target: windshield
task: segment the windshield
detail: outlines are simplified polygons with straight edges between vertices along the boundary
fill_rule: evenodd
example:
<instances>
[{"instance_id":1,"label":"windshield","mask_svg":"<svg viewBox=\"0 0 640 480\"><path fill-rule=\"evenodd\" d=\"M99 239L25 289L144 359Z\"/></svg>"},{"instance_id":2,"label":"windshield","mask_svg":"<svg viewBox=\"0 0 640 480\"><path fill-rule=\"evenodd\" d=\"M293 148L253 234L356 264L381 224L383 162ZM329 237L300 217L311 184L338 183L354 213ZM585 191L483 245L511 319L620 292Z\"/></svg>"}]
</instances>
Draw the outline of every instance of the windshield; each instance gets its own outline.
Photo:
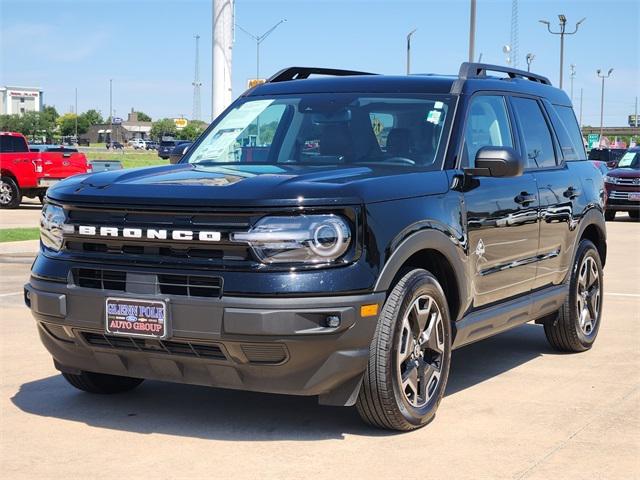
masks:
<instances>
[{"instance_id":1,"label":"windshield","mask_svg":"<svg viewBox=\"0 0 640 480\"><path fill-rule=\"evenodd\" d=\"M618 168L627 168L640 169L640 151L627 151L621 159L618 164Z\"/></svg>"},{"instance_id":2,"label":"windshield","mask_svg":"<svg viewBox=\"0 0 640 480\"><path fill-rule=\"evenodd\" d=\"M374 164L396 166L415 166L428 169L439 168L442 147L450 124L452 97L442 95L438 96L401 96L342 94L326 94L251 98L236 105L197 143L183 161L196 164L226 164L249 163L276 164L333 165Z\"/></svg>"}]
</instances>

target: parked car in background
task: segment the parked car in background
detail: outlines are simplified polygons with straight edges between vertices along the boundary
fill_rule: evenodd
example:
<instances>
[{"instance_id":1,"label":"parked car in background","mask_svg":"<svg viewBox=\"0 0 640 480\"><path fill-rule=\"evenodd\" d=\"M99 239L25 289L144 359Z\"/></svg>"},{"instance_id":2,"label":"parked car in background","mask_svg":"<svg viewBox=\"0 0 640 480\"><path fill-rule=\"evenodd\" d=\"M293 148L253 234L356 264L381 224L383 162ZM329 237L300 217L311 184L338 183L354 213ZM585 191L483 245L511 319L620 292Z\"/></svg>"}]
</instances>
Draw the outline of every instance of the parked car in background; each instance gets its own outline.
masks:
<instances>
[{"instance_id":1,"label":"parked car in background","mask_svg":"<svg viewBox=\"0 0 640 480\"><path fill-rule=\"evenodd\" d=\"M614 220L617 212L622 211L628 212L629 216L636 220L640 218L640 147L635 147L628 150L619 161L616 168L609 171L605 177L606 204L605 216L606 220L610 221Z\"/></svg>"},{"instance_id":2,"label":"parked car in background","mask_svg":"<svg viewBox=\"0 0 640 480\"><path fill-rule=\"evenodd\" d=\"M174 148L180 141L176 140L163 140L159 143L158 150L158 156L163 159L169 159L170 156Z\"/></svg>"},{"instance_id":3,"label":"parked car in background","mask_svg":"<svg viewBox=\"0 0 640 480\"><path fill-rule=\"evenodd\" d=\"M176 144L169 157L170 164L177 164L187 151L189 147L193 144L193 142L187 141L183 141Z\"/></svg>"},{"instance_id":4,"label":"parked car in background","mask_svg":"<svg viewBox=\"0 0 640 480\"><path fill-rule=\"evenodd\" d=\"M146 147L146 143L143 139L139 138L135 138L130 140L129 140L128 144L132 147L137 150L139 149L143 149Z\"/></svg>"},{"instance_id":5,"label":"parked car in background","mask_svg":"<svg viewBox=\"0 0 640 480\"><path fill-rule=\"evenodd\" d=\"M67 177L78 174L91 172L91 168L88 164L85 155L72 148L48 145L33 145L31 150L24 136L20 133L8 132L0 132L0 169L1 173L0 190L0 208L18 208L24 195L32 199L38 197L42 201L48 187Z\"/></svg>"},{"instance_id":6,"label":"parked car in background","mask_svg":"<svg viewBox=\"0 0 640 480\"><path fill-rule=\"evenodd\" d=\"M159 145L158 142L150 140L146 141L145 149L148 150L157 150Z\"/></svg>"},{"instance_id":7,"label":"parked car in background","mask_svg":"<svg viewBox=\"0 0 640 480\"><path fill-rule=\"evenodd\" d=\"M589 152L588 159L591 160L602 161L606 163L609 169L616 168L618 162L622 157L626 151L625 149L609 149L605 148L601 149L595 148Z\"/></svg>"},{"instance_id":8,"label":"parked car in background","mask_svg":"<svg viewBox=\"0 0 640 480\"><path fill-rule=\"evenodd\" d=\"M114 142L107 143L106 146L107 149L120 150L124 149L124 145L121 143L117 141L112 141Z\"/></svg>"}]
</instances>

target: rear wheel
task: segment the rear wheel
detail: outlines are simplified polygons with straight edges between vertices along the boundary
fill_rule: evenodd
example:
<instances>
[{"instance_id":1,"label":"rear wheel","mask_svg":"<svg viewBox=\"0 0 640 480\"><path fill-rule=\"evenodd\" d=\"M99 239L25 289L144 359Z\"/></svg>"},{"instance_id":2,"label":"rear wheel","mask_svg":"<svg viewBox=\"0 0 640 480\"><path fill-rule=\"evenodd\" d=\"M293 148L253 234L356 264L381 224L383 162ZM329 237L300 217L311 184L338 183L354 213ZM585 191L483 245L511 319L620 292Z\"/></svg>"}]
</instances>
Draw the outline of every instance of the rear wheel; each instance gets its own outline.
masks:
<instances>
[{"instance_id":1,"label":"rear wheel","mask_svg":"<svg viewBox=\"0 0 640 480\"><path fill-rule=\"evenodd\" d=\"M425 270L417 269L405 274L392 290L383 308L370 349L370 357L356 405L363 420L376 427L402 431L409 431L425 425L433 419L444 393L448 378L451 353L451 324L446 300L442 289L435 277Z\"/></svg>"},{"instance_id":2,"label":"rear wheel","mask_svg":"<svg viewBox=\"0 0 640 480\"><path fill-rule=\"evenodd\" d=\"M19 188L14 180L10 177L3 176L0 180L0 208L9 209L17 208L20 204L22 199L22 195Z\"/></svg>"},{"instance_id":3,"label":"rear wheel","mask_svg":"<svg viewBox=\"0 0 640 480\"><path fill-rule=\"evenodd\" d=\"M98 394L109 394L120 393L132 390L142 383L144 379L139 379L128 377L88 372L83 372L79 374L62 373L63 377L74 387L86 392Z\"/></svg>"},{"instance_id":4,"label":"rear wheel","mask_svg":"<svg viewBox=\"0 0 640 480\"><path fill-rule=\"evenodd\" d=\"M595 341L601 322L603 291L603 275L601 262L599 254L593 243L588 240L582 240L579 245L571 276L568 296L558 313L557 317L544 324L545 334L550 344L557 350L569 352L580 352L590 349Z\"/></svg>"},{"instance_id":5,"label":"rear wheel","mask_svg":"<svg viewBox=\"0 0 640 480\"><path fill-rule=\"evenodd\" d=\"M605 213L605 220L608 221L612 221L614 220L616 215L616 211L610 210L606 210Z\"/></svg>"}]
</instances>

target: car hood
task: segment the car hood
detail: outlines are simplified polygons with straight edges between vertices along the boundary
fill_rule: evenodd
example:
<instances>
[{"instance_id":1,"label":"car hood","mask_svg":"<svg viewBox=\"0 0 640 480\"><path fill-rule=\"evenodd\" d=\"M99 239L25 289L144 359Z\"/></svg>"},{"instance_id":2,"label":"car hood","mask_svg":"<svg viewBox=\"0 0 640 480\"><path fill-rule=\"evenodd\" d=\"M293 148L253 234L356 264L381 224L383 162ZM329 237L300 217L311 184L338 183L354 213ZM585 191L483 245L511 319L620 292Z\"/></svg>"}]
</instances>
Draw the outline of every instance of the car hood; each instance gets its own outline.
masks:
<instances>
[{"instance_id":1,"label":"car hood","mask_svg":"<svg viewBox=\"0 0 640 480\"><path fill-rule=\"evenodd\" d=\"M71 177L48 190L48 198L65 203L89 203L168 206L270 206L293 205L343 205L368 203L442 193L447 191L449 183L446 173L442 171L427 172L407 167L377 167L359 166L329 167L257 165L209 166L185 164L167 166L113 171Z\"/></svg>"},{"instance_id":2,"label":"car hood","mask_svg":"<svg viewBox=\"0 0 640 480\"><path fill-rule=\"evenodd\" d=\"M640 170L638 169L624 167L622 168L617 168L610 170L607 174L612 177L623 178L640 178Z\"/></svg>"}]
</instances>

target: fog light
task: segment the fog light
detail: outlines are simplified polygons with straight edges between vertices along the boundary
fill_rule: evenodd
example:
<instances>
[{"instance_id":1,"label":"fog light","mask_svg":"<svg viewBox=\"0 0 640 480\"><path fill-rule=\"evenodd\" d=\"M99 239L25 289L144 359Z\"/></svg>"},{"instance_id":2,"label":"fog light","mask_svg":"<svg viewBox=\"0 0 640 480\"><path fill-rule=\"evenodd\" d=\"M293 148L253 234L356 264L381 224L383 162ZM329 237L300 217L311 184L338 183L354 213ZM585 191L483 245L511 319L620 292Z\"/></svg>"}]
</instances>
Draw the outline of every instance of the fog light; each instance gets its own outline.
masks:
<instances>
[{"instance_id":1,"label":"fog light","mask_svg":"<svg viewBox=\"0 0 640 480\"><path fill-rule=\"evenodd\" d=\"M341 321L339 316L331 315L332 316L327 316L325 319L325 326L331 328L336 328L340 326Z\"/></svg>"}]
</instances>

